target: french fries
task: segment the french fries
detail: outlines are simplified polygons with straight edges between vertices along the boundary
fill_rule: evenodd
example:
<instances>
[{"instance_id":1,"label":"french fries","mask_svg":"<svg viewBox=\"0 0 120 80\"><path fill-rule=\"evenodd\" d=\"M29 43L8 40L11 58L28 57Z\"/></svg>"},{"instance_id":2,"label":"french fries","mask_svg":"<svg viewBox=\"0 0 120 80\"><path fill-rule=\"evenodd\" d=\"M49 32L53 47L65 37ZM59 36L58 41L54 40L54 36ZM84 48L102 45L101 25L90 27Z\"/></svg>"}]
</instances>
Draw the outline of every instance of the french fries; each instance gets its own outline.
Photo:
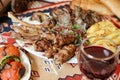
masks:
<instances>
[{"instance_id":1,"label":"french fries","mask_svg":"<svg viewBox=\"0 0 120 80\"><path fill-rule=\"evenodd\" d=\"M99 22L93 25L87 30L86 35L87 37L98 36L102 36L112 40L114 42L119 46L120 46L120 29L119 29L115 26L113 26L115 25L111 23L113 22L107 21L103 21ZM107 48L108 46L110 50L111 49L114 53L115 49L114 46L110 43L108 41L102 40L98 38L94 38L96 39L91 39L90 42L90 44L94 44L101 45Z\"/></svg>"},{"instance_id":2,"label":"french fries","mask_svg":"<svg viewBox=\"0 0 120 80\"><path fill-rule=\"evenodd\" d=\"M116 38L120 36L120 30L117 31L107 35L106 37L112 39Z\"/></svg>"},{"instance_id":3,"label":"french fries","mask_svg":"<svg viewBox=\"0 0 120 80\"><path fill-rule=\"evenodd\" d=\"M116 32L112 33L105 37L112 39L110 40L112 40L118 45L120 45L120 30L119 30Z\"/></svg>"},{"instance_id":4,"label":"french fries","mask_svg":"<svg viewBox=\"0 0 120 80\"><path fill-rule=\"evenodd\" d=\"M120 31L116 26L113 26L115 25L111 22L107 20L103 21L96 23L89 28L86 33L87 38L88 37L95 36L106 36L114 32L117 32L119 30Z\"/></svg>"}]
</instances>

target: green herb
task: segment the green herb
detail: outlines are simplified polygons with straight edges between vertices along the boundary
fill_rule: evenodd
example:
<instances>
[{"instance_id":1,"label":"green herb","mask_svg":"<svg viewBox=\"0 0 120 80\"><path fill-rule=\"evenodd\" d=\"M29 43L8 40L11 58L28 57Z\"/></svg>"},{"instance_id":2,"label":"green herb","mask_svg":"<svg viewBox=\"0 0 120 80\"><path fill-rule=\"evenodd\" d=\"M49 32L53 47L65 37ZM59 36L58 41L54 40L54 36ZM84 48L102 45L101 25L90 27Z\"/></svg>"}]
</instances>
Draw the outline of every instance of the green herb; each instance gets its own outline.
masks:
<instances>
[{"instance_id":1,"label":"green herb","mask_svg":"<svg viewBox=\"0 0 120 80\"><path fill-rule=\"evenodd\" d=\"M4 56L6 57L2 58L2 60L0 60L0 70L2 70L2 69L6 63L8 63L9 60L13 60L19 62L20 62L20 58L17 57L12 55L7 55L9 56Z\"/></svg>"},{"instance_id":2,"label":"green herb","mask_svg":"<svg viewBox=\"0 0 120 80\"><path fill-rule=\"evenodd\" d=\"M75 42L74 42L76 46L80 44L82 41L82 35L80 34L79 33L76 37Z\"/></svg>"},{"instance_id":3,"label":"green herb","mask_svg":"<svg viewBox=\"0 0 120 80\"><path fill-rule=\"evenodd\" d=\"M73 29L80 29L81 27L79 25L75 24L73 25Z\"/></svg>"}]
</instances>

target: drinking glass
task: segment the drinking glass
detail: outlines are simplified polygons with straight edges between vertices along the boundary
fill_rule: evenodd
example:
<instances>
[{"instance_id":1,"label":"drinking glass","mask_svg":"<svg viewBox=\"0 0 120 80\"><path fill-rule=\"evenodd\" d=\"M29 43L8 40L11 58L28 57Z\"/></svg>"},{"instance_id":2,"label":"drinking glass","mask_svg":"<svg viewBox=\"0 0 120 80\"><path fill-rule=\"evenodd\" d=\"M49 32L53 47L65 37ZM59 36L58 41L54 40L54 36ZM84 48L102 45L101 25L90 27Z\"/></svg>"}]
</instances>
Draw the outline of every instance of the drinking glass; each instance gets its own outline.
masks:
<instances>
[{"instance_id":1,"label":"drinking glass","mask_svg":"<svg viewBox=\"0 0 120 80\"><path fill-rule=\"evenodd\" d=\"M103 37L93 36L95 37L90 37L83 40L80 46L79 52L77 53L78 63L80 70L83 74L84 75L89 79L94 80L105 80L115 72L113 71L115 71L118 64L118 50L116 44L111 40L107 38Z\"/></svg>"}]
</instances>

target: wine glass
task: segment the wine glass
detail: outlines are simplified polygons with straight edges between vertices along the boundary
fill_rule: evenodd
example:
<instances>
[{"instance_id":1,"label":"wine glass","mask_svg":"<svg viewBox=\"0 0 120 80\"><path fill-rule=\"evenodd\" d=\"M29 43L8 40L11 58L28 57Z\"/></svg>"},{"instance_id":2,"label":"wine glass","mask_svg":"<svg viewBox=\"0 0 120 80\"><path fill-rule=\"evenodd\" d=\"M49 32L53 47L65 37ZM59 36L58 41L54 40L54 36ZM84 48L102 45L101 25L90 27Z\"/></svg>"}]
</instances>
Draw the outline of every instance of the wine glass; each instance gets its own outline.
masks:
<instances>
[{"instance_id":1,"label":"wine glass","mask_svg":"<svg viewBox=\"0 0 120 80\"><path fill-rule=\"evenodd\" d=\"M103 37L93 36L94 37L90 37L83 40L80 46L80 50L77 54L78 59L78 63L80 70L83 74L84 75L89 79L94 80L98 79L99 80L105 80L115 72L113 71L115 71L118 64L118 50L116 44L111 40L107 38Z\"/></svg>"}]
</instances>

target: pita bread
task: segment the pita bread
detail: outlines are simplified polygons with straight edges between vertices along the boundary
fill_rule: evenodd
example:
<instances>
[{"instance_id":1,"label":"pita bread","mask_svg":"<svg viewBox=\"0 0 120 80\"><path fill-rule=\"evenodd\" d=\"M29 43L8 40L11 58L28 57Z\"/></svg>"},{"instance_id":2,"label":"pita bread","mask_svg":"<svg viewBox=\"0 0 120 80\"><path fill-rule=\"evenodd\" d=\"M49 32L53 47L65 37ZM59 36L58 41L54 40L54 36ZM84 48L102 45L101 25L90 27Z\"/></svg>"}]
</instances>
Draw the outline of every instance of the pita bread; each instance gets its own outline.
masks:
<instances>
[{"instance_id":1,"label":"pita bread","mask_svg":"<svg viewBox=\"0 0 120 80\"><path fill-rule=\"evenodd\" d=\"M74 9L74 6L79 6L86 10L92 10L100 14L105 15L113 15L113 13L108 7L103 4L98 0L73 0L70 5L71 8ZM107 0L105 0L105 1L106 1Z\"/></svg>"},{"instance_id":2,"label":"pita bread","mask_svg":"<svg viewBox=\"0 0 120 80\"><path fill-rule=\"evenodd\" d=\"M120 0L100 0L100 2L107 6L116 16L120 18Z\"/></svg>"}]
</instances>

